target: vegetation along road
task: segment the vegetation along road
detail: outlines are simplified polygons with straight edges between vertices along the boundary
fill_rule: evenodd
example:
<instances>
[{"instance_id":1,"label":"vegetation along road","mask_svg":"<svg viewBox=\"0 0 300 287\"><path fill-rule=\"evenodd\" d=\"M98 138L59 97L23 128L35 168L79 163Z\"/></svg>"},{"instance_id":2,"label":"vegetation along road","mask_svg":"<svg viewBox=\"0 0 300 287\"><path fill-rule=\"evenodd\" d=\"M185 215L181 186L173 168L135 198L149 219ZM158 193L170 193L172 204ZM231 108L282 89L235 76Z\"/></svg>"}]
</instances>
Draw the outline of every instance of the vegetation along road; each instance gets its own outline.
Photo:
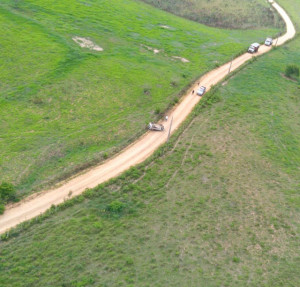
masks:
<instances>
[{"instance_id":1,"label":"vegetation along road","mask_svg":"<svg viewBox=\"0 0 300 287\"><path fill-rule=\"evenodd\" d=\"M7 208L6 212L0 218L0 234L22 222L37 216L44 212L52 206L62 203L66 199L79 195L88 188L92 188L120 174L131 167L143 161L147 158L161 145L166 142L171 121L165 123L165 131L162 133L148 132L135 142L113 158L94 168L83 174L79 175L64 183L60 187L33 195L18 203ZM199 80L201 84L207 87L207 91L227 75L231 64L231 72L253 57L261 55L269 51L271 47L262 46L258 53L254 55L246 53L233 60L232 63L228 63L206 74ZM197 82L187 93L182 100L169 114L169 119L173 118L172 127L172 131L176 130L179 126L186 118L201 98L192 94L192 90L195 90L198 86ZM273 42L280 46L290 39L293 38L296 32L293 23L285 11L276 3L271 3L281 16L286 24L286 33Z\"/></svg>"}]
</instances>

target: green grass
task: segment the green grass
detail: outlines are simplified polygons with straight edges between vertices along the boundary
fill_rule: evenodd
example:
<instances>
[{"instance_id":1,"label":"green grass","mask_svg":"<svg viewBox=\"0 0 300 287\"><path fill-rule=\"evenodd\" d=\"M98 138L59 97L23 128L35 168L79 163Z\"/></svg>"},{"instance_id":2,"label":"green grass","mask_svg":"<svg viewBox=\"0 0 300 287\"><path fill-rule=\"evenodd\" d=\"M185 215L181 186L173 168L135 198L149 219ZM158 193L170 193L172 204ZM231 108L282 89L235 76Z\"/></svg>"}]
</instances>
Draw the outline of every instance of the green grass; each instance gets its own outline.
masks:
<instances>
[{"instance_id":1,"label":"green grass","mask_svg":"<svg viewBox=\"0 0 300 287\"><path fill-rule=\"evenodd\" d=\"M204 26L155 9L143 3L132 1L77 1L69 0L59 1L31 0L22 1L2 0L0 6L0 26L1 30L0 61L0 105L1 111L0 124L1 128L0 141L0 180L12 182L17 188L19 196L24 196L32 192L45 188L77 171L99 162L105 157L125 146L144 131L146 123L157 118L156 110L164 111L177 99L179 92L198 76L224 62L247 47L250 42L263 40L266 35L276 34L278 29L265 29L253 31L229 30L221 30ZM87 37L105 49L100 53L80 48L72 39L73 36ZM164 50L157 55L140 45L145 45ZM182 63L171 56L180 56L188 59L191 63ZM172 29L162 29L161 24L169 25Z\"/></svg>"},{"instance_id":2,"label":"green grass","mask_svg":"<svg viewBox=\"0 0 300 287\"><path fill-rule=\"evenodd\" d=\"M282 77L286 63L300 63L300 40L299 35L294 41L259 58L229 80L227 84L208 94L177 133L171 138L171 142L163 147L146 163L129 171L116 179L66 203L58 208L53 207L44 217L25 224L11 234L11 238L0 243L0 285L13 286L299 286L299 256L300 128L300 105L299 82L294 82ZM288 0L282 5L289 10L293 4L296 16L300 9L300 1Z\"/></svg>"},{"instance_id":3,"label":"green grass","mask_svg":"<svg viewBox=\"0 0 300 287\"><path fill-rule=\"evenodd\" d=\"M283 27L283 22L274 9L270 9L268 1L256 0L248 1L250 0L238 0L240 1L230 0L166 0L162 1L158 0L141 0L161 9L172 13L210 26L219 27L223 27L239 29L253 29L269 27Z\"/></svg>"}]
</instances>

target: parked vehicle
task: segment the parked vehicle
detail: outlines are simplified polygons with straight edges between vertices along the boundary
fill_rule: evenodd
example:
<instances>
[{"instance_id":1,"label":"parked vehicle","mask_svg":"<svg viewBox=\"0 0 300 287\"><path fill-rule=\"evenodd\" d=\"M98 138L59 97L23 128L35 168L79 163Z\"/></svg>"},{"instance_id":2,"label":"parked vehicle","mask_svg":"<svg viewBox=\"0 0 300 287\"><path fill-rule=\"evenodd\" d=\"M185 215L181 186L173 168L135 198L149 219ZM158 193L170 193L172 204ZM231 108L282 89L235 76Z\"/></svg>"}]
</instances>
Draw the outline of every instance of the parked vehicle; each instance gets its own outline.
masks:
<instances>
[{"instance_id":1,"label":"parked vehicle","mask_svg":"<svg viewBox=\"0 0 300 287\"><path fill-rule=\"evenodd\" d=\"M254 43L252 44L251 44L248 50L249 53L253 53L257 52L260 46L260 44L258 43Z\"/></svg>"},{"instance_id":2,"label":"parked vehicle","mask_svg":"<svg viewBox=\"0 0 300 287\"><path fill-rule=\"evenodd\" d=\"M265 45L267 46L271 46L273 43L273 39L269 37L265 40Z\"/></svg>"},{"instance_id":3,"label":"parked vehicle","mask_svg":"<svg viewBox=\"0 0 300 287\"><path fill-rule=\"evenodd\" d=\"M197 95L201 96L205 93L206 89L206 87L205 86L201 86L197 91Z\"/></svg>"},{"instance_id":4,"label":"parked vehicle","mask_svg":"<svg viewBox=\"0 0 300 287\"><path fill-rule=\"evenodd\" d=\"M150 130L157 131L164 131L164 126L161 124L157 124L150 122L148 126L149 131Z\"/></svg>"}]
</instances>

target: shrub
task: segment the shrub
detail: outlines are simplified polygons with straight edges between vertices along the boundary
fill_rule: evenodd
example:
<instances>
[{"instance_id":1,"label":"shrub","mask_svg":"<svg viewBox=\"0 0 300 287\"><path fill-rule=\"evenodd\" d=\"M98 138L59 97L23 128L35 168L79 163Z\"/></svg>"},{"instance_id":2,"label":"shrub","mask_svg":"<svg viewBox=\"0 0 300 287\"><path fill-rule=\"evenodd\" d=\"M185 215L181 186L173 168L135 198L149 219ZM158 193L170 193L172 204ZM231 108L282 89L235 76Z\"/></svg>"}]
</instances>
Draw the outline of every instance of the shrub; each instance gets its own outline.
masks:
<instances>
[{"instance_id":1,"label":"shrub","mask_svg":"<svg viewBox=\"0 0 300 287\"><path fill-rule=\"evenodd\" d=\"M174 80L170 82L170 85L173 87L177 87L178 83L177 85L177 81Z\"/></svg>"},{"instance_id":2,"label":"shrub","mask_svg":"<svg viewBox=\"0 0 300 287\"><path fill-rule=\"evenodd\" d=\"M214 62L214 67L216 68L220 67L220 63L217 61Z\"/></svg>"},{"instance_id":3,"label":"shrub","mask_svg":"<svg viewBox=\"0 0 300 287\"><path fill-rule=\"evenodd\" d=\"M160 114L161 111L159 107L158 106L155 110L155 114L158 114L156 115Z\"/></svg>"},{"instance_id":4,"label":"shrub","mask_svg":"<svg viewBox=\"0 0 300 287\"><path fill-rule=\"evenodd\" d=\"M143 90L144 94L146 95L150 95L151 93L151 88L145 87Z\"/></svg>"},{"instance_id":5,"label":"shrub","mask_svg":"<svg viewBox=\"0 0 300 287\"><path fill-rule=\"evenodd\" d=\"M178 103L179 101L179 99L177 97L173 99L173 101L174 105Z\"/></svg>"},{"instance_id":6,"label":"shrub","mask_svg":"<svg viewBox=\"0 0 300 287\"><path fill-rule=\"evenodd\" d=\"M13 201L17 201L16 193L15 188L11 183L6 182L2 182L0 186L0 199L5 203L7 203Z\"/></svg>"},{"instance_id":7,"label":"shrub","mask_svg":"<svg viewBox=\"0 0 300 287\"><path fill-rule=\"evenodd\" d=\"M124 203L117 200L116 201L112 201L106 208L107 211L115 213L119 213L123 210L124 206Z\"/></svg>"},{"instance_id":8,"label":"shrub","mask_svg":"<svg viewBox=\"0 0 300 287\"><path fill-rule=\"evenodd\" d=\"M297 78L299 77L299 67L295 65L287 65L287 66L285 70L285 75L288 77L293 77L293 76Z\"/></svg>"}]
</instances>

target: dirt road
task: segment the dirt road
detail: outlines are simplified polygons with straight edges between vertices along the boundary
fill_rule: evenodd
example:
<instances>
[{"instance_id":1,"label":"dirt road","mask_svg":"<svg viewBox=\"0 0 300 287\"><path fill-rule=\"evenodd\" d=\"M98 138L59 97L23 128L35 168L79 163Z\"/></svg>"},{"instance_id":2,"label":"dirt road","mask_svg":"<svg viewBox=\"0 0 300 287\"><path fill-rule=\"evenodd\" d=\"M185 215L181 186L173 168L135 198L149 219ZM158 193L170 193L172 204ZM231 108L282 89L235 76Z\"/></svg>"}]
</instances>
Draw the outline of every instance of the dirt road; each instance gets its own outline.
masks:
<instances>
[{"instance_id":1,"label":"dirt road","mask_svg":"<svg viewBox=\"0 0 300 287\"><path fill-rule=\"evenodd\" d=\"M0 218L0 234L22 222L37 216L50 208L52 204L56 205L62 202L69 197L71 191L71 198L78 195L88 188L92 188L112 178L117 176L132 166L142 162L147 158L161 145L166 142L170 123L170 119L165 125L165 132L148 132L120 153L114 157L84 173L76 176L60 186L60 187L31 196L18 203L7 208L6 212ZM192 95L191 91L197 89L198 85L194 85L187 93L182 100L169 114L169 119L173 118L172 129L173 133L185 119L202 97ZM228 74L230 63L227 63L203 76L199 81L203 85L209 90L211 86L216 84ZM282 8L277 4L273 2L274 7L282 17L286 23L287 33L278 39L277 45L281 45L295 36L295 29L293 24L288 16ZM262 45L259 52L254 55L246 53L233 60L231 68L231 71L235 70L248 60L255 56L268 52L271 48Z\"/></svg>"}]
</instances>

